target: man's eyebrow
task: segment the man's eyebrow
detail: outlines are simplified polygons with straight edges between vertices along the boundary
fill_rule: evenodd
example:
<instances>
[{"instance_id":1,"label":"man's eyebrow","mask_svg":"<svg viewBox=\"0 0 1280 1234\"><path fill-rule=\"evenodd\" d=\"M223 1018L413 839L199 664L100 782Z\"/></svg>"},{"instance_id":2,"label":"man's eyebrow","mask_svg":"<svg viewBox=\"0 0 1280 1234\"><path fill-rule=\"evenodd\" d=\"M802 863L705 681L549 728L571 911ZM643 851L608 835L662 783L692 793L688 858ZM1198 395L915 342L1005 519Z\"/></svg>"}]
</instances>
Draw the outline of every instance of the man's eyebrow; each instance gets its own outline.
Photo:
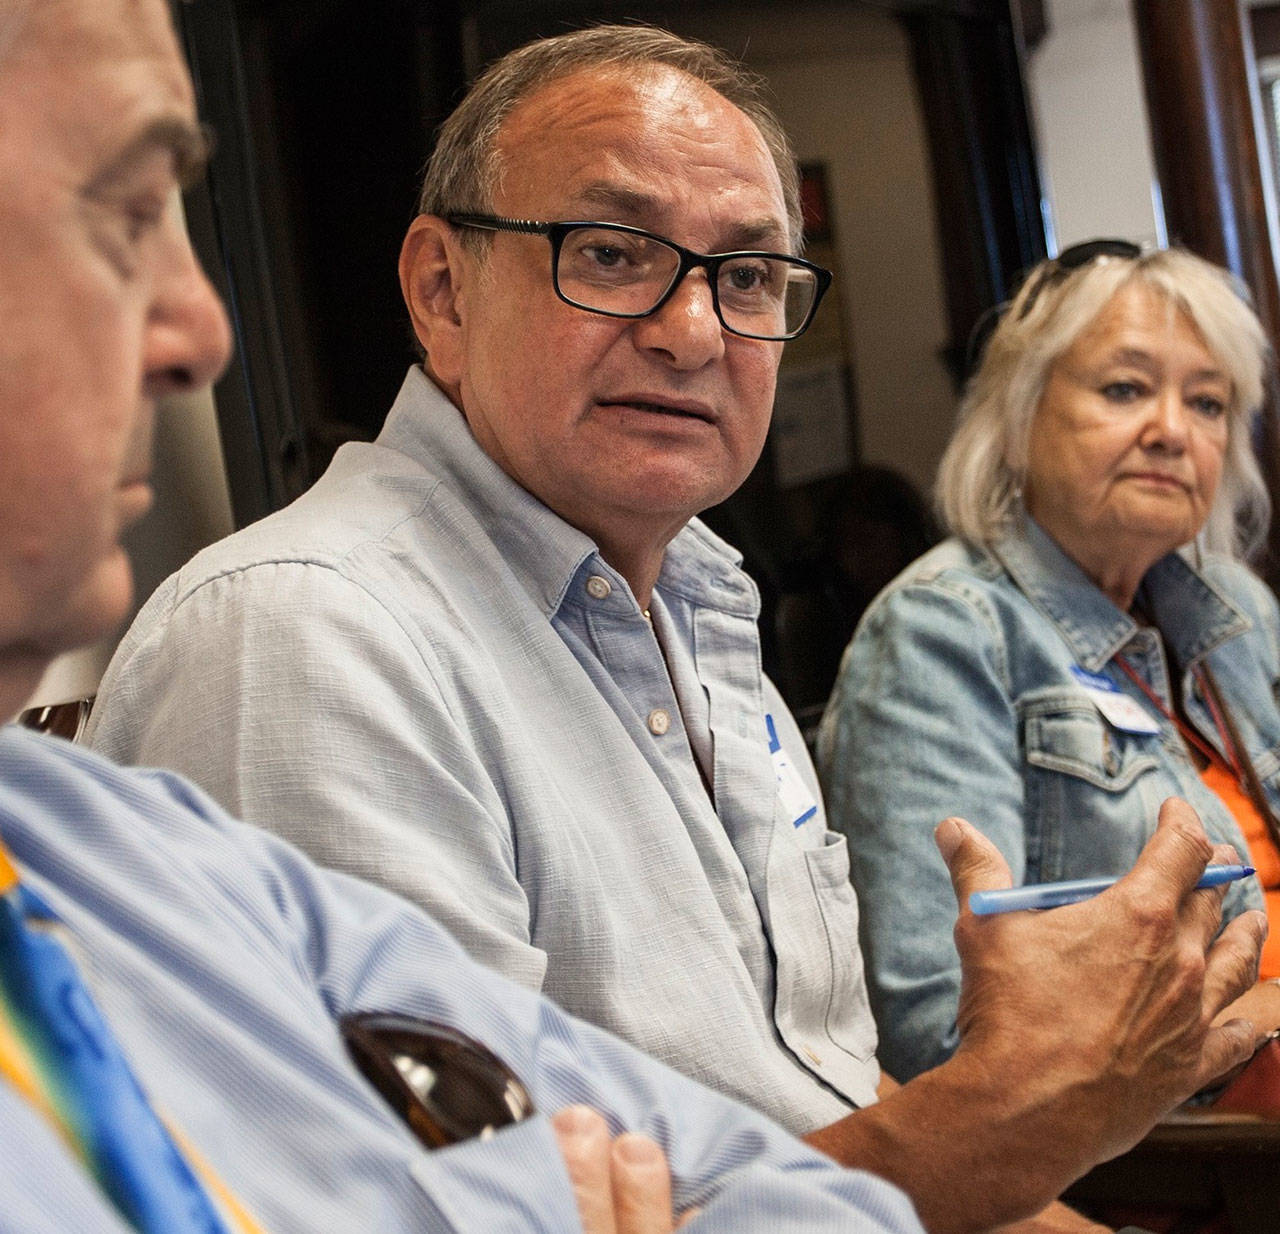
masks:
<instances>
[{"instance_id":1,"label":"man's eyebrow","mask_svg":"<svg viewBox=\"0 0 1280 1234\"><path fill-rule=\"evenodd\" d=\"M581 202L584 207L592 209L604 209L618 216L617 221L629 221L653 216L659 209L658 199L652 195L607 181L597 181L586 184L573 194L574 203Z\"/></svg>"},{"instance_id":2,"label":"man's eyebrow","mask_svg":"<svg viewBox=\"0 0 1280 1234\"><path fill-rule=\"evenodd\" d=\"M612 216L607 221L618 221L644 227L660 215L663 207L660 199L647 193L608 181L589 182L573 194L573 208L577 209L580 204L584 212L600 209ZM766 217L733 223L717 246L717 251L747 250L764 246L776 250L787 251L789 244L788 231L777 219Z\"/></svg>"},{"instance_id":3,"label":"man's eyebrow","mask_svg":"<svg viewBox=\"0 0 1280 1234\"><path fill-rule=\"evenodd\" d=\"M213 131L181 117L162 117L151 122L126 143L93 178L88 187L89 192L105 188L127 175L130 170L154 152L169 153L172 158L175 177L183 189L191 187L202 175L213 150Z\"/></svg>"}]
</instances>

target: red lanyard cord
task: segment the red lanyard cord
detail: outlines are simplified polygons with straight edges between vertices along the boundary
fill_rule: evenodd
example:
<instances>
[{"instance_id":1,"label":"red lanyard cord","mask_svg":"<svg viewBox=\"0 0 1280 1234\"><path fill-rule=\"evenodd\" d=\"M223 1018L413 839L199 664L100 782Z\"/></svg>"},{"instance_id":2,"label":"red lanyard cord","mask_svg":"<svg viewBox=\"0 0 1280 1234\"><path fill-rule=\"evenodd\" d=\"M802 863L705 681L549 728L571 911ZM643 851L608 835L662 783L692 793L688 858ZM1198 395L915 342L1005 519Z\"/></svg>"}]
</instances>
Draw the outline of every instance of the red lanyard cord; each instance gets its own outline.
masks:
<instances>
[{"instance_id":1,"label":"red lanyard cord","mask_svg":"<svg viewBox=\"0 0 1280 1234\"><path fill-rule=\"evenodd\" d=\"M1114 658L1121 668L1165 718L1171 721L1186 741L1193 746L1210 762L1220 757L1192 728L1166 707L1164 703L1130 665L1123 656L1118 655ZM1196 678L1226 752L1227 765L1242 788L1245 782L1234 746L1212 694L1205 686L1197 671Z\"/></svg>"}]
</instances>

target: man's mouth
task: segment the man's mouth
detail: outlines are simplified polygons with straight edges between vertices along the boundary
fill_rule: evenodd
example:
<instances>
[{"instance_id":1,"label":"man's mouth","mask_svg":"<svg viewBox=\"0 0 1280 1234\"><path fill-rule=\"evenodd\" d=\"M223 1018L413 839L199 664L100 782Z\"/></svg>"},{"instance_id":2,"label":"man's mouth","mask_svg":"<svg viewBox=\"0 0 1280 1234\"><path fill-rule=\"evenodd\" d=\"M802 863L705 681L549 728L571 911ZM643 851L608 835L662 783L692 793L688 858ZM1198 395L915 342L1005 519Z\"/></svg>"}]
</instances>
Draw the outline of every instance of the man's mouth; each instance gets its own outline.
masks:
<instances>
[{"instance_id":1,"label":"man's mouth","mask_svg":"<svg viewBox=\"0 0 1280 1234\"><path fill-rule=\"evenodd\" d=\"M599 404L604 407L639 410L643 412L670 417L695 420L714 425L717 418L713 410L707 405L696 401L682 400L660 400L638 397L624 397L599 400Z\"/></svg>"}]
</instances>

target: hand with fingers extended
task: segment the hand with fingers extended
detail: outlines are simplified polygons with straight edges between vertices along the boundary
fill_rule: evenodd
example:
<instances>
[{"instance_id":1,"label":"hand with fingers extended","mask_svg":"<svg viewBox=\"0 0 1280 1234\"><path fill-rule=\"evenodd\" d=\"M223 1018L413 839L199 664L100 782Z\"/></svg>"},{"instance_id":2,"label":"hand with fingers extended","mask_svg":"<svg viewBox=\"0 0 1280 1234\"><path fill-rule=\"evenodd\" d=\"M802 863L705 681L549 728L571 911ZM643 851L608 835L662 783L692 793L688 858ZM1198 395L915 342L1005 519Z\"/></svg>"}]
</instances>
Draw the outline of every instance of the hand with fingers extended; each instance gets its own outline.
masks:
<instances>
[{"instance_id":1,"label":"hand with fingers extended","mask_svg":"<svg viewBox=\"0 0 1280 1234\"><path fill-rule=\"evenodd\" d=\"M1207 863L1239 860L1230 847L1213 848L1189 804L1170 798L1161 808L1157 828L1132 870L1111 889L1086 902L1044 912L1023 912L979 918L967 911L971 892L1010 885L1009 870L995 847L970 825L951 818L938 826L937 841L950 870L960 909L955 936L964 971L958 1023L963 1038L955 1061L976 1062L991 1075L992 1115L1017 1120L1048 1160L1058 1157L1068 1177L1131 1146L1168 1110L1248 1057L1255 1046L1255 1028L1243 1018L1214 1023L1222 1010L1253 984L1267 921L1261 912L1244 913L1219 934L1222 890L1194 888Z\"/></svg>"},{"instance_id":2,"label":"hand with fingers extended","mask_svg":"<svg viewBox=\"0 0 1280 1234\"><path fill-rule=\"evenodd\" d=\"M570 1106L558 1112L551 1121L573 1186L584 1234L670 1234L696 1215L693 1211L674 1218L669 1168L661 1148L651 1139L631 1132L613 1137L602 1115L584 1106Z\"/></svg>"},{"instance_id":3,"label":"hand with fingers extended","mask_svg":"<svg viewBox=\"0 0 1280 1234\"><path fill-rule=\"evenodd\" d=\"M1086 1170L1133 1145L1164 1113L1250 1056L1257 1033L1249 1021L1220 1014L1254 982L1267 920L1261 912L1243 913L1219 933L1222 890L1194 888L1207 863L1235 861L1236 853L1211 846L1192 808L1172 799L1162 806L1156 831L1129 873L1096 898L1061 908L978 917L967 909L971 892L1010 886L1010 870L995 846L966 821L948 818L935 833L961 907L955 935L963 972L959 1012L960 1046L950 1059L900 1086L885 1085L881 1101L805 1138L846 1165L859 1165L899 1184L911 1195L924 1226L934 1234L974 1234L1021 1220L1027 1230L1084 1220L1051 1202Z\"/></svg>"}]
</instances>

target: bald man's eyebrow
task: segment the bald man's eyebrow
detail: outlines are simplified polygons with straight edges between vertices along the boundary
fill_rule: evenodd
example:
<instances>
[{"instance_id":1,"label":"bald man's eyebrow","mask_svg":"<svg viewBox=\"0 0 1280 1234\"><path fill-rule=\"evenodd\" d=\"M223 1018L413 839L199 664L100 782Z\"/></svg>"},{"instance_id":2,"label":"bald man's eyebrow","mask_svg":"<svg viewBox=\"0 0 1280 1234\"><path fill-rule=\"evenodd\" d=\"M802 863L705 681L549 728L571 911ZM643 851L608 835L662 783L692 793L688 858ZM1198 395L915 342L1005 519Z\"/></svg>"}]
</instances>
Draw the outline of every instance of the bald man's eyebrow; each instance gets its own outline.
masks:
<instances>
[{"instance_id":1,"label":"bald man's eyebrow","mask_svg":"<svg viewBox=\"0 0 1280 1234\"><path fill-rule=\"evenodd\" d=\"M125 178L144 161L156 153L167 154L172 158L174 175L182 189L190 188L203 174L213 150L213 131L180 117L165 117L153 121L143 128L96 173L85 190L91 195L106 189Z\"/></svg>"},{"instance_id":2,"label":"bald man's eyebrow","mask_svg":"<svg viewBox=\"0 0 1280 1234\"><path fill-rule=\"evenodd\" d=\"M654 196L607 181L590 182L574 194L574 201L579 201L586 207L605 210L616 215L618 221L629 221L653 216L659 210L659 203Z\"/></svg>"},{"instance_id":3,"label":"bald man's eyebrow","mask_svg":"<svg viewBox=\"0 0 1280 1234\"><path fill-rule=\"evenodd\" d=\"M574 205L580 202L584 210L603 210L612 220L648 228L661 216L663 209L660 199L644 192L606 181L590 182L574 193ZM788 230L777 220L768 216L758 219L741 221L731 224L717 246L718 251L732 251L762 248L784 252L789 250Z\"/></svg>"}]
</instances>

